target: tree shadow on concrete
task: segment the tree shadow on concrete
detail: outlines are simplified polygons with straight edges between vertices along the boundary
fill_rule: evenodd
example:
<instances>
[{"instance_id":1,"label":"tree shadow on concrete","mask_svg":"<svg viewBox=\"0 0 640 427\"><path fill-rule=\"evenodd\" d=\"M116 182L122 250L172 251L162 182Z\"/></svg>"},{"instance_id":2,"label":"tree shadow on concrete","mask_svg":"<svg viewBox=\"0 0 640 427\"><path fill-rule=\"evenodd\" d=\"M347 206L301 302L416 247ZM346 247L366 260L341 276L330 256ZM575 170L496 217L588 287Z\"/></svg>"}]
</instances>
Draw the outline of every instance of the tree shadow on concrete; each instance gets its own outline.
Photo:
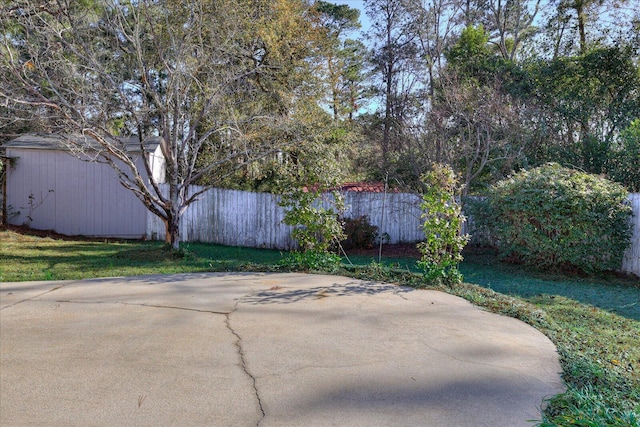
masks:
<instances>
[{"instance_id":1,"label":"tree shadow on concrete","mask_svg":"<svg viewBox=\"0 0 640 427\"><path fill-rule=\"evenodd\" d=\"M416 291L415 289L391 284L384 284L372 282L351 282L344 284L334 283L327 286L317 286L309 288L298 289L292 289L285 286L275 286L269 289L263 291L255 292L242 298L241 302L251 304L287 304L294 303L306 300L318 300L333 297L360 296L371 296L385 293L392 295L397 295L404 298L403 294Z\"/></svg>"}]
</instances>

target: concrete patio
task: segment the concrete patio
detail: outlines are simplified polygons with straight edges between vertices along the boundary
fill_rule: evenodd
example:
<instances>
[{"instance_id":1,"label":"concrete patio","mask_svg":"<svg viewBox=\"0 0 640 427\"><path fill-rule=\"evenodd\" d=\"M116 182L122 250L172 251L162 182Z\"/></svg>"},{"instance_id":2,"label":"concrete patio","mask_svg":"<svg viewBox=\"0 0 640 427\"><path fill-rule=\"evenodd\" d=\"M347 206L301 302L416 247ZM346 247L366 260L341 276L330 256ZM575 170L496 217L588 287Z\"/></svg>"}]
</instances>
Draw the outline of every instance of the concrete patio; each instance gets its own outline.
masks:
<instances>
[{"instance_id":1,"label":"concrete patio","mask_svg":"<svg viewBox=\"0 0 640 427\"><path fill-rule=\"evenodd\" d=\"M185 426L525 426L539 418L543 400L563 391L558 358L553 344L541 333L517 320L482 311L462 299L442 293L360 281L343 277L297 274L269 274L214 273L48 282L0 283L0 425L84 426L88 425Z\"/></svg>"}]
</instances>

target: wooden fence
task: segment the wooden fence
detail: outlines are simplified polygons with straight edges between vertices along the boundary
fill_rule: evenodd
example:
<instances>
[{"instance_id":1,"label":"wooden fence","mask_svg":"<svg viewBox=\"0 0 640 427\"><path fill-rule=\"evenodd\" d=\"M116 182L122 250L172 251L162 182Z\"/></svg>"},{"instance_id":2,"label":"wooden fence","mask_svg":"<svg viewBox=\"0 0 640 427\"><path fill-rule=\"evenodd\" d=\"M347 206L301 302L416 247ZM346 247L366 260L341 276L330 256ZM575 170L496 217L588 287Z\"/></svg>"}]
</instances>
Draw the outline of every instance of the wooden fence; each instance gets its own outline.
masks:
<instances>
[{"instance_id":1,"label":"wooden fence","mask_svg":"<svg viewBox=\"0 0 640 427\"><path fill-rule=\"evenodd\" d=\"M631 245L625 252L621 271L629 273L633 273L638 276L640 276L640 193L633 193L629 195L629 200L633 209L633 232Z\"/></svg>"},{"instance_id":2,"label":"wooden fence","mask_svg":"<svg viewBox=\"0 0 640 427\"><path fill-rule=\"evenodd\" d=\"M258 193L221 189L210 189L196 202L189 207L183 215L180 232L182 241L199 241L234 246L280 249L286 250L295 248L296 244L291 237L292 227L283 224L285 210L278 205L279 197L268 193ZM388 238L388 243L407 243L420 241L424 236L420 229L421 217L420 200L416 195L404 193L388 193L344 192L347 209L344 216L348 218L354 218L366 215L372 225L377 226L380 234ZM632 245L625 253L621 270L640 276L640 193L635 193L628 196L634 211ZM147 237L153 239L164 239L165 233L164 224L155 216L149 212L147 222Z\"/></svg>"},{"instance_id":3,"label":"wooden fence","mask_svg":"<svg viewBox=\"0 0 640 427\"><path fill-rule=\"evenodd\" d=\"M261 248L288 249L295 247L295 242L291 237L291 227L282 223L285 211L278 204L278 197L271 194L247 192L214 188L207 191L185 211L182 218L180 233L182 241L196 241L216 243L225 245ZM166 231L163 223L154 214L148 214L148 221L147 236L152 239L164 239ZM198 190L197 186L194 191Z\"/></svg>"},{"instance_id":4,"label":"wooden fence","mask_svg":"<svg viewBox=\"0 0 640 427\"><path fill-rule=\"evenodd\" d=\"M279 195L220 189L210 189L183 213L180 232L182 240L209 242L232 246L281 249L294 249L297 243L291 237L292 227L283 224L285 209L279 206ZM385 233L389 236L389 243L416 242L424 237L419 228L420 216L420 199L413 194L393 193L387 194L346 192L344 195L347 208L344 217L359 217L367 214L371 223L379 227L380 234ZM152 214L148 214L147 236L152 239L164 239L165 233L164 223Z\"/></svg>"}]
</instances>

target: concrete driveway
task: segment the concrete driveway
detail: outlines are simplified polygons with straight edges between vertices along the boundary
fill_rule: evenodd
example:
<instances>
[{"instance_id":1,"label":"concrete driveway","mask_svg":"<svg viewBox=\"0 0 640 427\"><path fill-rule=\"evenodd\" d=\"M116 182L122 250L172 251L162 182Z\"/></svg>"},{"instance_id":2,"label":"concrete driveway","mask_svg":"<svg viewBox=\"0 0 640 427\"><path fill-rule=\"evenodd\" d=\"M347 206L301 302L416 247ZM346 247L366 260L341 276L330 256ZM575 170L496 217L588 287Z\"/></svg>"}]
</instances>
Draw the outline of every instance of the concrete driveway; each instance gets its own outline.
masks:
<instances>
[{"instance_id":1,"label":"concrete driveway","mask_svg":"<svg viewBox=\"0 0 640 427\"><path fill-rule=\"evenodd\" d=\"M563 391L557 354L550 340L520 321L485 312L459 298L442 293L359 281L343 277L297 274L258 274L212 273L52 282L0 283L0 425L93 426L436 426L526 426L538 418L543 400Z\"/></svg>"}]
</instances>

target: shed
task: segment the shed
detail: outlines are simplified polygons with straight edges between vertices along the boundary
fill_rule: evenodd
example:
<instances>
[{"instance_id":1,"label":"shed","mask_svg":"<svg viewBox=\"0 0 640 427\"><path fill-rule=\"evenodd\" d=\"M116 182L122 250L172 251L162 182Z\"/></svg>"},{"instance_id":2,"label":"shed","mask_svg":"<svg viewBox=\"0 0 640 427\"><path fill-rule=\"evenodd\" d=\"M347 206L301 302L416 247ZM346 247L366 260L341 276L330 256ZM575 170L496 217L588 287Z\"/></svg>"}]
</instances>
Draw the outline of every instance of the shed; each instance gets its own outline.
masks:
<instances>
[{"instance_id":1,"label":"shed","mask_svg":"<svg viewBox=\"0 0 640 427\"><path fill-rule=\"evenodd\" d=\"M85 155L72 154L69 147L60 136L51 134L26 134L4 144L5 155L9 159L6 182L7 192L8 224L25 225L35 229L52 230L60 234L98 237L141 238L146 235L147 209L134 193L122 186L115 170L106 163L94 161L96 152L90 148L98 145L84 139ZM164 182L165 164L160 146L161 138L152 138L145 141L142 150L137 138L124 138L119 140L134 160L139 171L145 171L143 155L149 159L152 173L151 179L144 172L145 180L153 179L159 183Z\"/></svg>"}]
</instances>

